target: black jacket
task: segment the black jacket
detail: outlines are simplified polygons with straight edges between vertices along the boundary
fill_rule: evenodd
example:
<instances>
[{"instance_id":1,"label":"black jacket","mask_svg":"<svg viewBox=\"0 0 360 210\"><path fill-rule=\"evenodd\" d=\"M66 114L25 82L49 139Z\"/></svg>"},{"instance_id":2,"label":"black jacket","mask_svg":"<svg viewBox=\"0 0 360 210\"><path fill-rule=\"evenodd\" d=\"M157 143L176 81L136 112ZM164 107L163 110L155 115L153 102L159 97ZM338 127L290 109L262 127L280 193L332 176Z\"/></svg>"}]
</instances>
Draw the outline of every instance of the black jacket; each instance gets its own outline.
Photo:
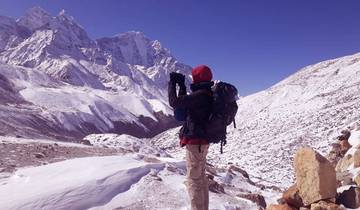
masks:
<instances>
[{"instance_id":1,"label":"black jacket","mask_svg":"<svg viewBox=\"0 0 360 210\"><path fill-rule=\"evenodd\" d=\"M183 125L180 131L180 138L185 137L189 139L206 139L205 126L208 120L211 113L213 100L211 89L213 82L204 82L193 84L191 86L192 93L188 95L186 93L186 89L185 85L180 86L179 93L177 96L176 91L176 84L169 81L168 91L169 105L175 109L178 108L185 108L187 111L187 115L186 120Z\"/></svg>"}]
</instances>

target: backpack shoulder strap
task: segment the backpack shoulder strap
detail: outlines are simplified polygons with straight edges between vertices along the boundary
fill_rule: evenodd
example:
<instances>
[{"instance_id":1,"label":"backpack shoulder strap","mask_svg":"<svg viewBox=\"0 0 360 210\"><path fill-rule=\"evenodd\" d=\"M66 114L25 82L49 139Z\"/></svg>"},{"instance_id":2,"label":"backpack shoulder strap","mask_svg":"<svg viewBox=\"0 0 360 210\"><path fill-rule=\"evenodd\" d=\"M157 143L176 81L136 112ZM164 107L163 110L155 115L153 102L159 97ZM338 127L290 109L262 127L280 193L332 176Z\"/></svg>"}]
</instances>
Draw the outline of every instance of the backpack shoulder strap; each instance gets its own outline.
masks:
<instances>
[{"instance_id":1,"label":"backpack shoulder strap","mask_svg":"<svg viewBox=\"0 0 360 210\"><path fill-rule=\"evenodd\" d=\"M200 94L204 94L208 95L212 97L213 96L213 92L210 90L203 89L201 90L195 91Z\"/></svg>"}]
</instances>

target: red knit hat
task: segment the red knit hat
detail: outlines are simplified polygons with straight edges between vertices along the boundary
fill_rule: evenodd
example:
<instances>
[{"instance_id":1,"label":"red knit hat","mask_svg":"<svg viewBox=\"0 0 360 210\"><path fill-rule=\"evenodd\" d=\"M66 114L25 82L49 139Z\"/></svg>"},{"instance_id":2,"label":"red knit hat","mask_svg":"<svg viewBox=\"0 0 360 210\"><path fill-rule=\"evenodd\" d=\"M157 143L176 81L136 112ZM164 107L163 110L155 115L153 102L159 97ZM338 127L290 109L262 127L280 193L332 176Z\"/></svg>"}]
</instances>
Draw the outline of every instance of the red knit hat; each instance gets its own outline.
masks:
<instances>
[{"instance_id":1,"label":"red knit hat","mask_svg":"<svg viewBox=\"0 0 360 210\"><path fill-rule=\"evenodd\" d=\"M197 83L207 81L211 81L212 79L212 74L211 70L208 66L204 65L200 65L192 69L192 73L193 83Z\"/></svg>"}]
</instances>

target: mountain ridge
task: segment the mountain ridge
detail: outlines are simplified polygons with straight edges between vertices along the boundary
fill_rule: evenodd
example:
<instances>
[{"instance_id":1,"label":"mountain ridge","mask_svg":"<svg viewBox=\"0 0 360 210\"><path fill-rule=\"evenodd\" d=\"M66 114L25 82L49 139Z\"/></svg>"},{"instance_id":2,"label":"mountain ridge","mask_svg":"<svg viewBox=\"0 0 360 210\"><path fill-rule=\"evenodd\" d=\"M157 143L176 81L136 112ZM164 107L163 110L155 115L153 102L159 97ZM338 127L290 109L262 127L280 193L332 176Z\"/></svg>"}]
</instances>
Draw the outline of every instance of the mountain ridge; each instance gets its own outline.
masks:
<instances>
[{"instance_id":1,"label":"mountain ridge","mask_svg":"<svg viewBox=\"0 0 360 210\"><path fill-rule=\"evenodd\" d=\"M0 74L14 86L12 91L17 93L18 100L26 101L26 109L35 109L37 118L30 121L39 121L38 117L42 118L41 123L44 127L51 127L54 133L61 128L57 135L65 138L80 139L88 134L93 133L111 132L132 134L138 137L149 137L177 124L171 117L171 109L167 104L167 92L166 88L169 72L176 71L189 75L191 70L190 66L180 63L158 40L151 40L142 33L133 31L124 33L108 38L90 39L84 28L77 23L74 18L62 11L56 16L52 16L40 7L36 7L28 10L24 16L16 20L5 16L0 18L0 66ZM35 130L38 135L43 136L38 127L33 129L33 123L28 123L30 130ZM27 135L21 131L16 134L5 130L1 132L13 135ZM10 126L8 121L4 117L2 124L6 127ZM9 106L3 103L4 112L8 111ZM15 130L20 130L20 125L11 125ZM4 82L4 91L7 86ZM17 110L19 114L23 110Z\"/></svg>"}]
</instances>

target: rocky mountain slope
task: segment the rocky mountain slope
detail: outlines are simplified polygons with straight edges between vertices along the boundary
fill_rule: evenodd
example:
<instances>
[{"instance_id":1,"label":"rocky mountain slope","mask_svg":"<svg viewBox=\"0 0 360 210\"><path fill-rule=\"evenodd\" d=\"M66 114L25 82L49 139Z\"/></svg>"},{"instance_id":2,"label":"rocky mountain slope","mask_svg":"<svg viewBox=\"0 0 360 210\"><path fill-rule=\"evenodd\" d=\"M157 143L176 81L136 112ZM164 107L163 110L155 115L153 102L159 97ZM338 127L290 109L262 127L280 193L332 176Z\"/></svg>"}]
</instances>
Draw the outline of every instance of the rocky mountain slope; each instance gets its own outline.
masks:
<instances>
[{"instance_id":1,"label":"rocky mountain slope","mask_svg":"<svg viewBox=\"0 0 360 210\"><path fill-rule=\"evenodd\" d=\"M177 61L167 49L163 47L159 41L150 39L140 32L129 32L111 37L100 38L96 40L90 39L84 28L79 25L73 18L62 11L56 16L52 16L41 8L37 7L28 10L24 16L16 20L11 18L0 16L0 90L1 94L0 115L0 134L67 139L79 139L90 133L102 133L107 132L126 133L141 137L154 135L159 132L173 126L174 122L169 115L171 111L167 103L166 82L170 71L179 71L187 75L192 68Z\"/></svg>"},{"instance_id":2,"label":"rocky mountain slope","mask_svg":"<svg viewBox=\"0 0 360 210\"><path fill-rule=\"evenodd\" d=\"M360 107L360 54L353 55L331 60L308 66L268 89L252 95L241 98L238 102L239 108L236 118L237 129L229 125L228 143L225 147L224 154L220 156L217 144L211 148L209 158L212 163L225 163L229 162L236 163L253 175L253 179L263 183L282 187L286 187L293 183L294 175L292 169L293 156L297 148L304 146L310 146L325 155L328 153L331 144L343 128L352 123L360 120L360 115L358 111ZM176 135L178 128L160 134L152 140L157 145L168 150L176 156L180 156L182 151L178 147L178 143Z\"/></svg>"}]
</instances>

